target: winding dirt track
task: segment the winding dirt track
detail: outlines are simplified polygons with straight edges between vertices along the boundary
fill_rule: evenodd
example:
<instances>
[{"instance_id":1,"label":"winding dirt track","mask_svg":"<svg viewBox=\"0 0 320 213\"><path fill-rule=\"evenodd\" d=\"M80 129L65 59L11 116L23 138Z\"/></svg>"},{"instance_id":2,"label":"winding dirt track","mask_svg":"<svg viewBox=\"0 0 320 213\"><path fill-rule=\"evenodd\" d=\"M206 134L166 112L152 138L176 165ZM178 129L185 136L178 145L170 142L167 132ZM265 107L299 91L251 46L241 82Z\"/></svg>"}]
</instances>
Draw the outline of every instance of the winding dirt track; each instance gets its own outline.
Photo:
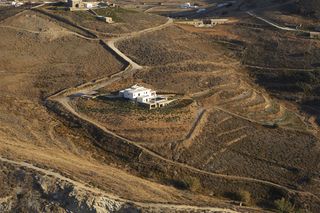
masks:
<instances>
[{"instance_id":1,"label":"winding dirt track","mask_svg":"<svg viewBox=\"0 0 320 213\"><path fill-rule=\"evenodd\" d=\"M99 40L104 43L111 49L120 57L129 64L127 68L120 72L104 78L98 79L94 81L83 84L77 87L74 87L63 90L47 98L50 100L59 100L60 97L65 97L69 95L80 93L84 94L89 93L94 90L104 87L118 80L127 75L143 68L143 67L139 65L133 61L119 50L115 45L115 43L120 41L138 36L142 34L160 30L169 26L173 23L173 19L169 19L166 23L158 26L129 34L125 34L121 37L116 37L109 40Z\"/></svg>"},{"instance_id":2,"label":"winding dirt track","mask_svg":"<svg viewBox=\"0 0 320 213\"><path fill-rule=\"evenodd\" d=\"M269 25L281 30L288 31L304 33L319 33L319 32L304 30L297 29L288 27L284 27L272 21L268 20L267 19L260 16L259 16L252 11L247 11L246 13L251 16L264 22L268 24Z\"/></svg>"},{"instance_id":3,"label":"winding dirt track","mask_svg":"<svg viewBox=\"0 0 320 213\"><path fill-rule=\"evenodd\" d=\"M293 28L286 27L283 27L275 23L268 20L257 15L252 12L248 11L249 12L245 12L249 15L262 21L278 29L288 31L293 31L298 32L301 31Z\"/></svg>"},{"instance_id":4,"label":"winding dirt track","mask_svg":"<svg viewBox=\"0 0 320 213\"><path fill-rule=\"evenodd\" d=\"M85 115L75 111L70 104L70 99L68 96L76 94L81 93L85 94L97 89L101 88L118 80L127 74L134 72L142 68L141 66L134 62L128 57L124 54L115 46L116 42L138 36L142 34L156 31L164 28L172 24L172 19L168 19L168 20L165 24L143 30L138 32L134 32L130 34L124 34L124 36L110 39L105 43L124 60L129 63L128 67L123 71L114 75L109 78L104 78L100 80L93 82L86 83L76 88L67 89L56 94L48 98L50 100L59 102L63 106L71 113L75 116L79 118L96 126L96 127L113 136L137 147L146 153L147 153L154 157L173 165L191 170L192 171L216 177L227 179L229 180L246 181L249 183L257 183L274 187L287 191L289 193L296 193L301 194L308 195L315 198L320 202L320 198L313 194L309 192L300 191L296 190L268 181L247 177L238 176L232 175L227 175L216 173L210 172L193 167L189 165L168 159L142 146L135 142L121 136L111 131L106 128L100 123L93 119ZM240 117L255 123L257 122L222 109L223 108L215 107L216 109L221 110L233 116Z\"/></svg>"},{"instance_id":5,"label":"winding dirt track","mask_svg":"<svg viewBox=\"0 0 320 213\"><path fill-rule=\"evenodd\" d=\"M128 203L132 203L139 207L149 208L166 209L170 209L182 211L184 210L188 211L192 210L199 211L222 212L231 213L236 213L237 211L230 210L230 209L210 207L203 207L184 205L169 204L155 203L149 203L137 202L130 200L123 199L114 195L101 190L97 188L92 187L80 182L73 180L53 171L37 167L29 163L17 161L10 160L2 157L0 157L0 161L29 169L30 169L48 176L50 176L66 182L70 183L76 187L76 188L80 189L99 195L103 195L103 196L118 202L122 202L123 204Z\"/></svg>"},{"instance_id":6,"label":"winding dirt track","mask_svg":"<svg viewBox=\"0 0 320 213\"><path fill-rule=\"evenodd\" d=\"M261 69L270 70L274 70L291 71L295 71L299 72L297 71L304 72L313 72L317 70L316 68L312 68L308 69L304 68L295 68L279 67L268 67L252 65L243 64L243 66L250 68Z\"/></svg>"},{"instance_id":7,"label":"winding dirt track","mask_svg":"<svg viewBox=\"0 0 320 213\"><path fill-rule=\"evenodd\" d=\"M23 31L36 34L45 33L47 32L45 31L36 31L23 28L19 27L16 27L4 25L0 25L0 28L5 28L10 29ZM65 32L71 35L73 35L86 40L94 40L98 41L100 39L94 38L89 38L82 35L78 33L67 30Z\"/></svg>"},{"instance_id":8,"label":"winding dirt track","mask_svg":"<svg viewBox=\"0 0 320 213\"><path fill-rule=\"evenodd\" d=\"M54 99L54 100L58 102L62 105L71 113L77 117L96 126L96 127L113 136L135 146L154 157L173 165L180 167L186 168L192 171L208 175L215 177L226 178L224 179L235 180L246 181L252 183L258 183L267 185L282 189L288 192L309 195L315 198L320 201L320 199L315 195L311 193L291 189L287 187L271 182L253 178L247 177L220 174L216 173L210 172L196 168L186 164L175 161L165 158L158 154L142 146L135 142L121 136L111 131L106 128L100 123L85 115L77 112L73 109L69 102L71 100L67 97L59 97Z\"/></svg>"},{"instance_id":9,"label":"winding dirt track","mask_svg":"<svg viewBox=\"0 0 320 213\"><path fill-rule=\"evenodd\" d=\"M69 102L70 100L68 96L79 93L89 93L94 90L104 87L120 79L128 74L135 72L140 69L142 69L142 67L133 61L115 47L116 42L138 36L142 34L160 30L172 24L172 20L170 19L164 24L159 26L128 34L124 34L123 36L107 40L106 43L114 52L129 64L125 70L111 76L86 83L77 87L70 88L59 92L49 97L48 100L59 102L67 110L75 116L92 124L103 131L137 147L147 153L157 158L170 164L189 169L189 170L208 175L222 178L230 180L235 180L246 181L249 183L258 183L282 189L290 193L297 193L311 196L320 201L318 197L312 193L294 190L284 186L271 182L253 178L221 174L209 172L181 163L167 159L132 141L122 137L107 129L102 125L96 121L86 116L75 111L71 106ZM0 161L22 166L28 168L32 169L51 176L67 181L87 190L97 193L101 193L101 190L87 186L79 182L72 180L52 171L40 168L28 163L14 161L1 157L0 156ZM155 207L160 207L180 209L208 210L217 211L222 211L219 208L199 207L180 205L154 204L148 204L136 202L132 202L140 206ZM103 192L105 194L109 197L119 200L127 201ZM238 117L240 116L227 111L226 112ZM226 212L235 212L230 210L223 210ZM92 38L87 38L81 35L85 39L90 39Z\"/></svg>"}]
</instances>

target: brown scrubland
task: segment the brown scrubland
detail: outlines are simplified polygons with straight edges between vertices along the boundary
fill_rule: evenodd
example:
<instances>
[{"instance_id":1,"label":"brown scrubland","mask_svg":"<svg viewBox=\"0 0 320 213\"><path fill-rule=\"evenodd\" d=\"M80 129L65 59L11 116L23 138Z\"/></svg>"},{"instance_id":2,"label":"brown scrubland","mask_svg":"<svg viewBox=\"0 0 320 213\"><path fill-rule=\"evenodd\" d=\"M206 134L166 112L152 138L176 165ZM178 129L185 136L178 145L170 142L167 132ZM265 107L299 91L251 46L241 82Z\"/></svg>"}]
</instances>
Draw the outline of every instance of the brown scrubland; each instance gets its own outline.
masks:
<instances>
[{"instance_id":1,"label":"brown scrubland","mask_svg":"<svg viewBox=\"0 0 320 213\"><path fill-rule=\"evenodd\" d=\"M89 11L67 12L62 4L23 11L12 9L0 14L0 91L0 211L9 212L77 212L80 208L85 212L97 211L132 212L258 212L278 210L280 202L287 202L297 210L316 212L320 209L319 122L319 92L318 78L319 40L312 40L302 33L281 31L246 14L230 24L218 25L211 28L198 28L188 25L173 23L150 32L132 33L159 26L168 20L164 17L122 8L108 9L97 12L113 16L116 24L108 25L97 20ZM103 94L115 94L120 90L137 83L156 90L160 94L172 94L176 100L165 108L148 110L126 100L105 98ZM81 97L81 85L100 83L100 78L111 82L96 90L101 95L94 99ZM294 23L301 19L312 26L314 20L311 16L304 20L300 13L294 18L280 10L274 20L281 24L290 19ZM114 40L116 48L143 68L136 69L110 46L109 37L113 35L121 38L122 33L124 39ZM268 18L273 12L258 13ZM120 77L114 77L117 72Z\"/></svg>"}]
</instances>

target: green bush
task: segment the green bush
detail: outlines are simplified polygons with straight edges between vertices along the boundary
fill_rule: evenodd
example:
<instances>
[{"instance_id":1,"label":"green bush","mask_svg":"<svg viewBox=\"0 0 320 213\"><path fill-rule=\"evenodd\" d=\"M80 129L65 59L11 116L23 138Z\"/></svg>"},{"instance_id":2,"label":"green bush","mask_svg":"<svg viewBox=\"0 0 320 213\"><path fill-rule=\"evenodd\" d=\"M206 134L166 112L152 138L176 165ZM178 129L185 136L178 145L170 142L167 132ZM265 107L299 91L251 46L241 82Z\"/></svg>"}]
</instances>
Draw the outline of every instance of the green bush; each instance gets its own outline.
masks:
<instances>
[{"instance_id":1,"label":"green bush","mask_svg":"<svg viewBox=\"0 0 320 213\"><path fill-rule=\"evenodd\" d=\"M240 189L239 191L227 192L225 193L225 197L229 198L230 199L244 203L246 205L251 205L253 204L253 200L252 200L250 192L246 191L247 190L242 190Z\"/></svg>"},{"instance_id":2,"label":"green bush","mask_svg":"<svg viewBox=\"0 0 320 213\"><path fill-rule=\"evenodd\" d=\"M199 191L202 187L200 182L198 178L194 177L189 177L184 180L184 181L188 187L189 190L193 192Z\"/></svg>"},{"instance_id":3,"label":"green bush","mask_svg":"<svg viewBox=\"0 0 320 213\"><path fill-rule=\"evenodd\" d=\"M289 201L284 198L282 198L280 199L275 201L276 212L281 213L293 213L297 212L295 210L295 206Z\"/></svg>"},{"instance_id":4,"label":"green bush","mask_svg":"<svg viewBox=\"0 0 320 213\"><path fill-rule=\"evenodd\" d=\"M175 188L183 190L189 190L193 192L199 191L202 187L200 182L198 178L194 177L185 177L183 178L178 180L176 179L172 179L168 180L169 184L173 185Z\"/></svg>"},{"instance_id":5,"label":"green bush","mask_svg":"<svg viewBox=\"0 0 320 213\"><path fill-rule=\"evenodd\" d=\"M244 190L240 190L239 193L239 195L240 201L247 205L251 205L252 203L251 195L250 192Z\"/></svg>"}]
</instances>

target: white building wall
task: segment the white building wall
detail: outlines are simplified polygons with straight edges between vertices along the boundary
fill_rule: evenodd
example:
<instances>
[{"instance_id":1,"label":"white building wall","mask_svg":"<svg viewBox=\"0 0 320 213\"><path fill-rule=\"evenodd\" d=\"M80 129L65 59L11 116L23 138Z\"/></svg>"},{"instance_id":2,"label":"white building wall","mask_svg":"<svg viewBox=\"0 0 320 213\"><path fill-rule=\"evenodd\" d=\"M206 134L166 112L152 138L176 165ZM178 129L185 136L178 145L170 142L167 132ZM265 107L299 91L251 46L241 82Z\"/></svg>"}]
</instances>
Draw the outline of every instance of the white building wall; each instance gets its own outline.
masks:
<instances>
[{"instance_id":1,"label":"white building wall","mask_svg":"<svg viewBox=\"0 0 320 213\"><path fill-rule=\"evenodd\" d=\"M137 102L142 103L146 103L151 102L149 101L155 97L152 96L142 96L144 97L139 97L137 98Z\"/></svg>"},{"instance_id":2,"label":"white building wall","mask_svg":"<svg viewBox=\"0 0 320 213\"><path fill-rule=\"evenodd\" d=\"M132 86L134 87L128 88L130 89L121 90L119 93L119 95L127 99L133 100L137 100L139 102L147 102L151 99L155 97L156 97L156 92L150 89L142 87Z\"/></svg>"},{"instance_id":3,"label":"white building wall","mask_svg":"<svg viewBox=\"0 0 320 213\"><path fill-rule=\"evenodd\" d=\"M93 8L93 4L91 3L85 3L85 7L89 9Z\"/></svg>"},{"instance_id":4,"label":"white building wall","mask_svg":"<svg viewBox=\"0 0 320 213\"><path fill-rule=\"evenodd\" d=\"M149 96L151 96L151 90L143 90L139 91L125 91L124 93L124 97L130 99L134 99L138 97Z\"/></svg>"}]
</instances>

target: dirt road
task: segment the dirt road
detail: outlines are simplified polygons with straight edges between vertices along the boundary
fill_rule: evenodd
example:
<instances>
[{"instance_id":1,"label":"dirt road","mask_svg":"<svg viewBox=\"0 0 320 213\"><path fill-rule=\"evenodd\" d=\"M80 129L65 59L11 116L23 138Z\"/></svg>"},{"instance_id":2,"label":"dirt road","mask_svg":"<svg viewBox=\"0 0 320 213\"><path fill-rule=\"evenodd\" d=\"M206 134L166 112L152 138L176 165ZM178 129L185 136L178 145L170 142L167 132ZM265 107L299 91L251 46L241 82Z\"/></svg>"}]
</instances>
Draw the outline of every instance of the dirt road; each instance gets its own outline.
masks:
<instances>
[{"instance_id":1,"label":"dirt road","mask_svg":"<svg viewBox=\"0 0 320 213\"><path fill-rule=\"evenodd\" d=\"M29 163L18 161L11 160L0 156L0 161L29 169L43 174L47 176L53 177L59 180L68 182L68 183L72 184L75 188L84 190L92 193L96 195L102 195L107 198L118 202L135 204L136 206L144 208L151 208L165 211L165 209L170 209L180 211L200 211L213 212L217 212L236 213L237 211L230 210L230 209L210 207L204 207L185 205L166 204L158 203L146 203L123 199L94 187L88 186L87 184L76 181L62 175L56 172L46 169L40 168Z\"/></svg>"},{"instance_id":2,"label":"dirt road","mask_svg":"<svg viewBox=\"0 0 320 213\"><path fill-rule=\"evenodd\" d=\"M278 29L288 31L303 33L318 33L318 32L303 30L287 27L280 26L280 25L272 21L268 20L267 19L257 15L255 13L251 11L247 11L246 13L251 16L264 22Z\"/></svg>"},{"instance_id":3,"label":"dirt road","mask_svg":"<svg viewBox=\"0 0 320 213\"><path fill-rule=\"evenodd\" d=\"M223 178L231 180L246 181L249 183L258 183L278 188L286 191L290 193L296 193L300 194L309 195L315 198L320 201L320 199L315 195L311 193L296 190L271 182L253 178L247 177L220 174L216 173L210 172L193 167L186 164L171 160L164 157L142 146L135 142L121 136L107 129L103 125L89 117L80 113L76 112L69 103L69 97L60 97L54 100L58 101L61 104L70 112L77 117L96 126L96 127L113 136L137 147L146 153L167 163L180 167L188 169L195 172L205 174L210 176Z\"/></svg>"},{"instance_id":4,"label":"dirt road","mask_svg":"<svg viewBox=\"0 0 320 213\"><path fill-rule=\"evenodd\" d=\"M281 30L292 31L301 31L293 28L286 27L283 27L275 23L268 20L257 15L252 12L248 11L249 12L245 12L249 15L262 21L268 24Z\"/></svg>"},{"instance_id":5,"label":"dirt road","mask_svg":"<svg viewBox=\"0 0 320 213\"><path fill-rule=\"evenodd\" d=\"M75 116L83 120L92 124L96 127L111 135L120 139L137 147L144 152L169 164L188 169L191 171L225 179L232 180L246 181L248 184L253 183L258 183L279 188L291 193L307 194L311 196L315 196L319 201L319 198L310 193L294 190L278 184L263 180L245 177L221 174L209 172L178 162L165 158L158 154L153 152L146 148L132 141L122 137L104 127L103 125L91 118L74 110L70 104L70 99L68 96L79 93L88 94L93 91L106 86L116 81L120 80L125 76L144 68L133 61L119 50L116 46L116 43L122 40L127 39L147 33L162 29L168 26L173 22L170 18L165 24L159 26L128 34L124 34L123 36L104 41L110 49L116 53L120 57L129 64L126 69L116 74L100 79L86 83L77 87L72 87L57 93L47 99L59 102L61 104L71 113ZM199 210L234 212L234 211L208 207L200 207L180 205L163 204L143 203L125 200L101 191L101 190L70 179L50 170L42 169L31 164L23 162L19 162L0 157L0 161L22 166L69 182L80 188L84 189L93 193L102 193L111 198L125 202L132 202L137 205L146 207L165 208L172 208L178 210L190 209ZM203 115L204 111L199 114L199 121ZM92 39L87 37L80 35L85 39Z\"/></svg>"},{"instance_id":6,"label":"dirt road","mask_svg":"<svg viewBox=\"0 0 320 213\"><path fill-rule=\"evenodd\" d=\"M143 67L137 64L124 54L116 47L116 43L122 40L127 39L138 36L142 34L156 31L165 28L169 26L173 23L173 19L168 19L168 21L161 25L136 32L125 34L120 37L115 37L108 40L100 40L104 43L115 53L123 60L128 63L128 65L125 70L107 77L88 82L76 87L68 88L57 93L49 97L50 100L54 100L60 96L67 96L72 94L81 93L86 94L106 86L120 79L124 76L133 73L138 70L142 69ZM90 37L86 39L91 39Z\"/></svg>"},{"instance_id":7,"label":"dirt road","mask_svg":"<svg viewBox=\"0 0 320 213\"><path fill-rule=\"evenodd\" d=\"M296 193L300 194L309 195L315 198L320 201L318 197L312 193L295 190L272 182L248 177L237 176L231 175L227 175L216 173L209 172L175 161L165 158L158 154L138 144L111 131L106 128L101 124L95 120L85 115L75 111L70 104L70 99L68 96L77 94L81 93L83 94L87 94L97 89L101 88L114 82L121 79L125 75L129 73L134 72L142 68L141 66L134 62L128 57L124 54L115 46L116 42L133 37L138 36L144 33L152 32L158 30L160 30L168 26L173 22L170 18L165 24L155 27L143 30L138 32L134 32L130 34L125 34L124 36L110 39L106 42L109 47L122 58L129 63L129 66L123 71L110 77L104 78L93 82L85 83L85 84L75 88L71 88L60 92L48 98L48 99L59 102L67 110L75 116L79 118L96 126L96 127L113 136L137 147L144 152L167 163L180 167L188 169L192 171L208 175L215 177L223 178L231 180L243 181L247 181L249 183L258 183L278 188L286 191L289 193ZM226 112L234 116L239 117L257 123L256 121L246 118L222 109L218 107L215 108Z\"/></svg>"}]
</instances>

